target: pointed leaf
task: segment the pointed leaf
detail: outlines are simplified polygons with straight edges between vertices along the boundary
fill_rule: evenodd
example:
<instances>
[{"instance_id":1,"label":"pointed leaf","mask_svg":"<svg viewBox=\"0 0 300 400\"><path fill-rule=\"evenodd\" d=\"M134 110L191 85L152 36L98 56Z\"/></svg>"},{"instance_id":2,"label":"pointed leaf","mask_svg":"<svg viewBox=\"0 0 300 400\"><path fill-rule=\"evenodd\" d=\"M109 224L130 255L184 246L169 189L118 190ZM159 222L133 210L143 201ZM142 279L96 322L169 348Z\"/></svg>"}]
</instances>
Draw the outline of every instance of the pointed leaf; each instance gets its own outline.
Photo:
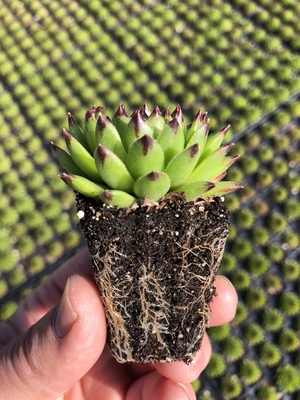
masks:
<instances>
[{"instance_id":1,"label":"pointed leaf","mask_svg":"<svg viewBox=\"0 0 300 400\"><path fill-rule=\"evenodd\" d=\"M148 135L144 135L139 139L134 142L130 147L128 152L126 164L129 171L131 175L135 180L142 176L147 174L153 171L162 171L164 167L164 154L162 149L158 143L152 137Z\"/></svg>"},{"instance_id":2,"label":"pointed leaf","mask_svg":"<svg viewBox=\"0 0 300 400\"><path fill-rule=\"evenodd\" d=\"M102 193L103 193L106 188L106 187L95 183L81 176L79 176L71 174L67 174L63 173L65 174L59 175L62 180L76 191L81 193L82 194L87 197L91 197L93 198L98 196Z\"/></svg>"},{"instance_id":3,"label":"pointed leaf","mask_svg":"<svg viewBox=\"0 0 300 400\"><path fill-rule=\"evenodd\" d=\"M185 149L174 157L169 163L166 168L165 171L168 175L171 181L171 190L183 184L189 176L193 170L197 163L199 156L199 148L198 143L194 145Z\"/></svg>"},{"instance_id":4,"label":"pointed leaf","mask_svg":"<svg viewBox=\"0 0 300 400\"><path fill-rule=\"evenodd\" d=\"M74 161L82 171L88 175L93 181L102 183L103 182L97 170L94 159L86 149L71 135L65 130L63 132L64 136L69 152L71 156Z\"/></svg>"},{"instance_id":5,"label":"pointed leaf","mask_svg":"<svg viewBox=\"0 0 300 400\"><path fill-rule=\"evenodd\" d=\"M204 124L210 124L210 120L208 118L208 114L207 112L203 114L201 109L199 109L188 131L187 142L188 142L197 130L201 128Z\"/></svg>"},{"instance_id":6,"label":"pointed leaf","mask_svg":"<svg viewBox=\"0 0 300 400\"><path fill-rule=\"evenodd\" d=\"M121 104L118 108L118 109L114 116L112 120L113 125L114 125L119 133L120 137L122 138L125 131L131 119L126 110L124 104Z\"/></svg>"},{"instance_id":7,"label":"pointed leaf","mask_svg":"<svg viewBox=\"0 0 300 400\"><path fill-rule=\"evenodd\" d=\"M199 181L213 180L209 177L213 176L217 170L222 163L226 155L230 149L234 145L230 144L221 148L217 150L202 161L200 163L195 169L192 173L187 180L187 183ZM216 174L218 175L221 173L219 172Z\"/></svg>"},{"instance_id":8,"label":"pointed leaf","mask_svg":"<svg viewBox=\"0 0 300 400\"><path fill-rule=\"evenodd\" d=\"M178 104L172 114L171 114L173 118L177 118L178 121L180 125L183 125L184 121L184 119L182 111L181 106Z\"/></svg>"},{"instance_id":9,"label":"pointed leaf","mask_svg":"<svg viewBox=\"0 0 300 400\"><path fill-rule=\"evenodd\" d=\"M227 174L226 170L225 172L222 173L214 178L214 179L211 181L215 183L221 181Z\"/></svg>"},{"instance_id":10,"label":"pointed leaf","mask_svg":"<svg viewBox=\"0 0 300 400\"><path fill-rule=\"evenodd\" d=\"M173 191L179 192L183 192L195 190L199 188L202 188L202 190L211 190L215 185L214 183L207 181L198 181L196 182L188 183L184 183L178 187Z\"/></svg>"},{"instance_id":11,"label":"pointed leaf","mask_svg":"<svg viewBox=\"0 0 300 400\"><path fill-rule=\"evenodd\" d=\"M146 103L145 103L140 110L142 117L147 120L151 113L151 112L148 107Z\"/></svg>"},{"instance_id":12,"label":"pointed leaf","mask_svg":"<svg viewBox=\"0 0 300 400\"><path fill-rule=\"evenodd\" d=\"M158 107L156 107L158 106L154 107L153 111L150 115L147 120L148 124L152 127L153 131L153 138L156 139L159 135L160 133L163 129L165 125L165 120L160 111Z\"/></svg>"},{"instance_id":13,"label":"pointed leaf","mask_svg":"<svg viewBox=\"0 0 300 400\"><path fill-rule=\"evenodd\" d=\"M171 121L173 119L170 112L169 107L167 107L162 113L162 115L165 121L165 123L167 123Z\"/></svg>"},{"instance_id":14,"label":"pointed leaf","mask_svg":"<svg viewBox=\"0 0 300 400\"><path fill-rule=\"evenodd\" d=\"M128 151L130 146L133 142L147 134L147 135L152 137L153 133L153 129L148 125L142 116L139 110L136 110L133 115L132 118L127 126L123 136L121 137L122 141L124 147L126 152Z\"/></svg>"},{"instance_id":15,"label":"pointed leaf","mask_svg":"<svg viewBox=\"0 0 300 400\"><path fill-rule=\"evenodd\" d=\"M230 127L230 125L224 127L221 131L214 134L209 135L206 142L204 150L201 155L199 162L200 162L214 152L219 149L224 139L224 138Z\"/></svg>"},{"instance_id":16,"label":"pointed leaf","mask_svg":"<svg viewBox=\"0 0 300 400\"><path fill-rule=\"evenodd\" d=\"M201 196L206 196L209 191L215 187L215 184L211 182L198 182L197 181L198 185L194 185L194 187L192 187L193 184L188 184L191 185L191 186L186 188L184 191L185 195L186 195L187 201L191 201L196 199Z\"/></svg>"},{"instance_id":17,"label":"pointed leaf","mask_svg":"<svg viewBox=\"0 0 300 400\"><path fill-rule=\"evenodd\" d=\"M217 182L217 181L222 179L223 178L219 179L219 176L225 172L225 174L227 170L240 156L238 155L234 155L236 156L228 156L224 157L220 165L215 169L211 171L211 173L207 175L209 180L214 181L212 182Z\"/></svg>"},{"instance_id":18,"label":"pointed leaf","mask_svg":"<svg viewBox=\"0 0 300 400\"><path fill-rule=\"evenodd\" d=\"M101 144L105 147L110 150L118 156L121 160L125 162L126 158L126 154L118 132L115 126L106 118L101 114L100 114L98 119L96 132L96 136L97 144Z\"/></svg>"},{"instance_id":19,"label":"pointed leaf","mask_svg":"<svg viewBox=\"0 0 300 400\"><path fill-rule=\"evenodd\" d=\"M101 111L104 107L100 106L96 107L95 107L87 112L85 118L85 137L89 147L90 152L93 156L95 150L97 146L96 133L96 129L97 119Z\"/></svg>"},{"instance_id":20,"label":"pointed leaf","mask_svg":"<svg viewBox=\"0 0 300 400\"><path fill-rule=\"evenodd\" d=\"M113 189L121 190L127 192L132 193L134 181L122 160L110 150L100 144L96 150L94 156L97 169L99 174L103 180L107 185Z\"/></svg>"},{"instance_id":21,"label":"pointed leaf","mask_svg":"<svg viewBox=\"0 0 300 400\"><path fill-rule=\"evenodd\" d=\"M172 113L171 116L172 114L173 119L177 118L179 125L181 125L182 126L185 139L185 143L187 141L188 131L187 126L185 122L181 107L179 104L178 104L175 109Z\"/></svg>"},{"instance_id":22,"label":"pointed leaf","mask_svg":"<svg viewBox=\"0 0 300 400\"><path fill-rule=\"evenodd\" d=\"M200 153L199 157L201 157L202 153L205 148L206 143L209 129L209 119L208 121L204 123L204 124L194 131L193 135L191 135L186 147L189 147L196 143L198 143L200 151Z\"/></svg>"},{"instance_id":23,"label":"pointed leaf","mask_svg":"<svg viewBox=\"0 0 300 400\"><path fill-rule=\"evenodd\" d=\"M229 181L220 181L222 182L217 182L215 183L215 187L207 192L205 195L206 196L212 197L215 196L222 196L231 192L233 192L241 188L243 188L244 187L235 182Z\"/></svg>"},{"instance_id":24,"label":"pointed leaf","mask_svg":"<svg viewBox=\"0 0 300 400\"><path fill-rule=\"evenodd\" d=\"M58 159L62 166L66 169L68 173L83 176L87 178L89 177L78 167L78 166L73 160L71 156L64 150L58 146L51 142L52 147Z\"/></svg>"},{"instance_id":25,"label":"pointed leaf","mask_svg":"<svg viewBox=\"0 0 300 400\"><path fill-rule=\"evenodd\" d=\"M146 198L151 200L156 201L160 200L168 191L170 187L170 180L167 174L163 172L158 172L154 171L137 179L134 185L133 189L136 196L141 199L145 199Z\"/></svg>"},{"instance_id":26,"label":"pointed leaf","mask_svg":"<svg viewBox=\"0 0 300 400\"><path fill-rule=\"evenodd\" d=\"M99 195L100 199L106 204L110 205L114 207L123 208L129 208L136 200L136 198L125 192L117 190L105 190L104 192Z\"/></svg>"},{"instance_id":27,"label":"pointed leaf","mask_svg":"<svg viewBox=\"0 0 300 400\"><path fill-rule=\"evenodd\" d=\"M69 132L80 144L86 148L88 147L88 145L84 134L82 130L76 121L73 117L71 113L69 111L68 116Z\"/></svg>"},{"instance_id":28,"label":"pointed leaf","mask_svg":"<svg viewBox=\"0 0 300 400\"><path fill-rule=\"evenodd\" d=\"M175 118L167 124L165 126L158 137L157 140L164 152L165 156L165 167L173 157L184 149L184 144L185 140L183 126L179 124L177 118Z\"/></svg>"}]
</instances>

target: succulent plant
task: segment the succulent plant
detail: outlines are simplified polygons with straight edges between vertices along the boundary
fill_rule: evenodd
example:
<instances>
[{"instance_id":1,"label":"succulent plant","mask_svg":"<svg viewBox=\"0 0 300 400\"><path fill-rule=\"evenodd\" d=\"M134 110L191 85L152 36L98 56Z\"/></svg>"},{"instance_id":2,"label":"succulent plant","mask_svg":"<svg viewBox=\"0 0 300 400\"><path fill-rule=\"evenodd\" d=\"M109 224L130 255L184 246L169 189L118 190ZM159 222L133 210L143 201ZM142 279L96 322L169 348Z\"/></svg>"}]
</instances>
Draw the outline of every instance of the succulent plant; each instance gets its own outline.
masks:
<instances>
[{"instance_id":1,"label":"succulent plant","mask_svg":"<svg viewBox=\"0 0 300 400\"><path fill-rule=\"evenodd\" d=\"M254 346L264 341L265 337L265 332L261 325L255 322L252 322L245 325L244 337L250 346Z\"/></svg>"},{"instance_id":2,"label":"succulent plant","mask_svg":"<svg viewBox=\"0 0 300 400\"><path fill-rule=\"evenodd\" d=\"M261 361L262 364L267 366L268 367L273 367L279 363L282 359L282 355L280 350L278 346L277 346L273 343L269 342L265 342L262 346L259 351L259 354Z\"/></svg>"},{"instance_id":3,"label":"succulent plant","mask_svg":"<svg viewBox=\"0 0 300 400\"><path fill-rule=\"evenodd\" d=\"M210 339L211 339L215 342L223 341L224 340L230 335L231 331L231 326L228 324L224 324L222 325L209 328L209 331L208 331Z\"/></svg>"},{"instance_id":4,"label":"succulent plant","mask_svg":"<svg viewBox=\"0 0 300 400\"><path fill-rule=\"evenodd\" d=\"M231 280L236 289L237 290L242 291L248 289L251 284L251 279L250 274L246 271L242 269L238 269L238 270L233 271L231 275Z\"/></svg>"},{"instance_id":5,"label":"succulent plant","mask_svg":"<svg viewBox=\"0 0 300 400\"><path fill-rule=\"evenodd\" d=\"M226 176L227 170L240 156L227 154L234 144L222 144L230 125L213 134L208 134L210 122L207 115L200 110L190 124L186 124L180 105L171 114L168 108L162 113L156 106L151 113L146 105L134 111L131 117L127 114L124 104L120 106L111 120L103 115L103 106L94 107L86 113L84 129L80 127L69 112L69 131L63 131L68 152L52 143L53 148L60 162L67 171L59 176L76 192L77 215L89 248L96 281L105 307L108 326L108 343L114 357L120 362L139 362L146 363L182 360L188 364L199 350L210 315L210 303L217 291L214 285L216 273L222 258L229 231L229 211L222 196L241 187L238 183L221 180ZM61 251L57 246L49 251L53 257L57 257Z\"/></svg>"},{"instance_id":6,"label":"succulent plant","mask_svg":"<svg viewBox=\"0 0 300 400\"><path fill-rule=\"evenodd\" d=\"M240 375L242 379L246 384L251 385L255 383L260 379L262 375L262 371L258 362L254 360L250 359L245 359L241 364L240 371Z\"/></svg>"},{"instance_id":7,"label":"succulent plant","mask_svg":"<svg viewBox=\"0 0 300 400\"><path fill-rule=\"evenodd\" d=\"M234 399L238 398L241 394L243 390L242 384L237 375L230 375L223 378L222 378L220 386L225 399Z\"/></svg>"},{"instance_id":8,"label":"succulent plant","mask_svg":"<svg viewBox=\"0 0 300 400\"><path fill-rule=\"evenodd\" d=\"M112 120L104 116L102 106L94 107L86 113L84 129L81 129L71 114L68 114L69 124L69 131L63 130L68 152L52 143L53 148L60 162L67 172L60 175L61 179L75 190L87 197L98 197L103 203L121 208L131 207L139 198L158 201L169 192L185 192L187 202L202 196L220 196L238 189L240 185L230 181L221 181L226 176L226 171L239 157L227 155L233 144L222 145L229 125L214 134L208 135L210 121L207 114L199 110L191 125L186 124L179 104L171 115L167 108L162 114L157 106L150 112L146 105L134 112L131 117L127 113L124 105L120 105Z\"/></svg>"},{"instance_id":9,"label":"succulent plant","mask_svg":"<svg viewBox=\"0 0 300 400\"><path fill-rule=\"evenodd\" d=\"M298 278L299 280L300 272L300 262L299 264L296 260L290 259L286 259L283 264L282 267L282 273L284 274L284 278L288 281L296 281Z\"/></svg>"},{"instance_id":10,"label":"succulent plant","mask_svg":"<svg viewBox=\"0 0 300 400\"><path fill-rule=\"evenodd\" d=\"M279 331L282 327L284 323L284 319L282 314L278 309L271 307L270 307L264 311L263 316L263 325L268 331L273 332Z\"/></svg>"},{"instance_id":11,"label":"succulent plant","mask_svg":"<svg viewBox=\"0 0 300 400\"><path fill-rule=\"evenodd\" d=\"M277 294L281 292L284 288L283 280L282 279L279 275L275 274L267 274L267 275L264 282L264 286L270 295L271 294Z\"/></svg>"},{"instance_id":12,"label":"succulent plant","mask_svg":"<svg viewBox=\"0 0 300 400\"><path fill-rule=\"evenodd\" d=\"M286 364L284 365L279 367L276 374L276 380L277 384L283 392L288 393L293 393L297 391L298 391L300 384L300 377L299 372L296 367L290 364Z\"/></svg>"},{"instance_id":13,"label":"succulent plant","mask_svg":"<svg viewBox=\"0 0 300 400\"><path fill-rule=\"evenodd\" d=\"M299 315L300 309L300 298L296 293L290 292L285 292L287 293L283 293L280 299L280 308L286 315L291 316Z\"/></svg>"},{"instance_id":14,"label":"succulent plant","mask_svg":"<svg viewBox=\"0 0 300 400\"><path fill-rule=\"evenodd\" d=\"M207 366L206 372L210 377L215 378L223 375L226 370L227 367L226 362L223 356L222 355L217 353L213 353L208 365Z\"/></svg>"},{"instance_id":15,"label":"succulent plant","mask_svg":"<svg viewBox=\"0 0 300 400\"><path fill-rule=\"evenodd\" d=\"M300 341L298 335L298 333L294 330L290 328L285 328L280 332L279 341L280 347L286 352L293 352L300 349Z\"/></svg>"},{"instance_id":16,"label":"succulent plant","mask_svg":"<svg viewBox=\"0 0 300 400\"><path fill-rule=\"evenodd\" d=\"M234 325L238 325L244 322L249 316L249 311L245 304L240 300L237 306L236 314L234 318L233 323Z\"/></svg>"},{"instance_id":17,"label":"succulent plant","mask_svg":"<svg viewBox=\"0 0 300 400\"><path fill-rule=\"evenodd\" d=\"M265 386L260 387L257 392L257 396L258 400L277 400L278 398L277 391L275 387L274 386L270 386L264 385Z\"/></svg>"},{"instance_id":18,"label":"succulent plant","mask_svg":"<svg viewBox=\"0 0 300 400\"><path fill-rule=\"evenodd\" d=\"M248 289L248 290L246 294L246 302L249 307L253 310L258 310L263 308L266 304L267 300L267 296L265 292L262 288L258 287L253 287L253 286Z\"/></svg>"},{"instance_id":19,"label":"succulent plant","mask_svg":"<svg viewBox=\"0 0 300 400\"><path fill-rule=\"evenodd\" d=\"M223 344L223 353L227 358L227 360L233 362L241 358L245 353L245 346L242 340L239 338L235 336L231 336L227 338Z\"/></svg>"}]
</instances>

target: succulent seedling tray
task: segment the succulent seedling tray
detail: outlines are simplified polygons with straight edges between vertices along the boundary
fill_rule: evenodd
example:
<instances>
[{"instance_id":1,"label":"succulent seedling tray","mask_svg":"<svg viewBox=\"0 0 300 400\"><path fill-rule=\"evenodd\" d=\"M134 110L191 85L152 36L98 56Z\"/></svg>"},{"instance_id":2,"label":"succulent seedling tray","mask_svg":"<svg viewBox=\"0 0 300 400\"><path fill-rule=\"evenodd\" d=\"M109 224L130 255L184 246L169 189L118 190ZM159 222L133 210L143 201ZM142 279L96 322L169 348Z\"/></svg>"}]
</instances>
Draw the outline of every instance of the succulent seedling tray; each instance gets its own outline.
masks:
<instances>
[{"instance_id":1,"label":"succulent seedling tray","mask_svg":"<svg viewBox=\"0 0 300 400\"><path fill-rule=\"evenodd\" d=\"M150 107L182 104L184 113L191 109L190 120L200 106L207 110L211 119L211 132L230 123L236 147L232 150L243 155L230 173L232 180L243 183L246 188L236 194L227 196L226 202L232 211L230 237L220 271L235 283L240 299L236 318L231 324L208 330L215 350L211 363L194 385L200 399L277 399L278 394L289 400L300 398L297 382L300 369L299 333L300 329L299 309L300 275L299 235L300 227L299 197L300 81L300 6L298 0L202 0L200 8L198 0L160 2L152 0L118 2L113 0L91 0L34 0L21 3L17 0L2 0L0 12L0 320L9 317L23 298L65 260L84 245L73 204L74 195L57 177L60 169L51 151L50 140L62 145L61 128L67 125L66 115L68 110L79 120L86 110L99 103L106 106L107 115L112 115L118 104L125 103L129 111L147 102Z\"/></svg>"}]
</instances>

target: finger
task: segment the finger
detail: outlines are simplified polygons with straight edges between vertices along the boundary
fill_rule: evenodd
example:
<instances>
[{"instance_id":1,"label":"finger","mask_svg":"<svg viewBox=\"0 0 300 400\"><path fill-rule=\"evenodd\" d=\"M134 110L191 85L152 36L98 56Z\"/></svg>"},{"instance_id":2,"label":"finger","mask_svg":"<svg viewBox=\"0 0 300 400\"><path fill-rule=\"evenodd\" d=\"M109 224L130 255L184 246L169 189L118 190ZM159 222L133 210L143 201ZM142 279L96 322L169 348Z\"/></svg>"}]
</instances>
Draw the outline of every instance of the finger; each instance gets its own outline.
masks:
<instances>
[{"instance_id":1,"label":"finger","mask_svg":"<svg viewBox=\"0 0 300 400\"><path fill-rule=\"evenodd\" d=\"M155 365L153 364L143 364L131 362L131 363L128 364L128 369L132 375L132 376L137 377L141 376L148 373L156 370Z\"/></svg>"},{"instance_id":2,"label":"finger","mask_svg":"<svg viewBox=\"0 0 300 400\"><path fill-rule=\"evenodd\" d=\"M236 291L230 281L226 277L222 276L217 276L215 285L216 285L217 296L214 297L210 305L211 310L211 314L209 323L209 327L220 325L230 322L234 318L236 311L238 301L238 297Z\"/></svg>"},{"instance_id":3,"label":"finger","mask_svg":"<svg viewBox=\"0 0 300 400\"><path fill-rule=\"evenodd\" d=\"M164 378L156 371L154 371L141 377L134 382L127 391L126 400L194 400L196 397L191 385L187 384L182 384L171 379Z\"/></svg>"},{"instance_id":4,"label":"finger","mask_svg":"<svg viewBox=\"0 0 300 400\"><path fill-rule=\"evenodd\" d=\"M211 345L208 337L205 332L203 339L201 347L199 351L195 357L192 363L188 365L182 361L175 362L169 363L156 363L155 366L158 372L160 372L163 376L174 380L182 383L186 383L193 382L200 374L204 370L208 363L210 359L212 351Z\"/></svg>"},{"instance_id":5,"label":"finger","mask_svg":"<svg viewBox=\"0 0 300 400\"><path fill-rule=\"evenodd\" d=\"M10 340L15 337L24 332L39 320L59 302L68 277L72 274L83 273L92 275L93 273L89 254L87 248L86 248L71 258L50 277L32 292L20 305L16 312L6 323L13 333L9 335L7 333L6 337Z\"/></svg>"},{"instance_id":6,"label":"finger","mask_svg":"<svg viewBox=\"0 0 300 400\"><path fill-rule=\"evenodd\" d=\"M104 347L106 339L106 333L105 312L99 296L98 290L91 278L86 276L74 275L67 282L59 307L53 309L27 331L4 348L0 353L1 396L7 400L30 398L31 400L40 399L44 400L57 398L88 372L98 359Z\"/></svg>"}]
</instances>

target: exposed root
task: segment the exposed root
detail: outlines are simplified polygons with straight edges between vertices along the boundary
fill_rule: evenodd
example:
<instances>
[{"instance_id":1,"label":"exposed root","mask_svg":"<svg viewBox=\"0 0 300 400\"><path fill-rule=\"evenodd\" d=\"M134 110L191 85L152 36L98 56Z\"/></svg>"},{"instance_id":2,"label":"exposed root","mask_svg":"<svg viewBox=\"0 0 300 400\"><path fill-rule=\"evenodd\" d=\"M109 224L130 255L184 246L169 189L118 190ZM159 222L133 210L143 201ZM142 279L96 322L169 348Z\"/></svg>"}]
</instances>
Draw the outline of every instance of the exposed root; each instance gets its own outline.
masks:
<instances>
[{"instance_id":1,"label":"exposed root","mask_svg":"<svg viewBox=\"0 0 300 400\"><path fill-rule=\"evenodd\" d=\"M119 362L165 362L183 359L186 363L190 363L200 347L205 329L205 325L209 322L210 310L209 304L215 294L214 280L222 256L228 234L228 212L223 203L201 202L201 212L197 204L168 201L162 205L140 208L124 213L102 209L97 233L93 233L93 239L88 235L88 242L95 270L95 277L105 305L109 330L108 340L113 354ZM86 233L90 233L91 222L81 221Z\"/></svg>"}]
</instances>

